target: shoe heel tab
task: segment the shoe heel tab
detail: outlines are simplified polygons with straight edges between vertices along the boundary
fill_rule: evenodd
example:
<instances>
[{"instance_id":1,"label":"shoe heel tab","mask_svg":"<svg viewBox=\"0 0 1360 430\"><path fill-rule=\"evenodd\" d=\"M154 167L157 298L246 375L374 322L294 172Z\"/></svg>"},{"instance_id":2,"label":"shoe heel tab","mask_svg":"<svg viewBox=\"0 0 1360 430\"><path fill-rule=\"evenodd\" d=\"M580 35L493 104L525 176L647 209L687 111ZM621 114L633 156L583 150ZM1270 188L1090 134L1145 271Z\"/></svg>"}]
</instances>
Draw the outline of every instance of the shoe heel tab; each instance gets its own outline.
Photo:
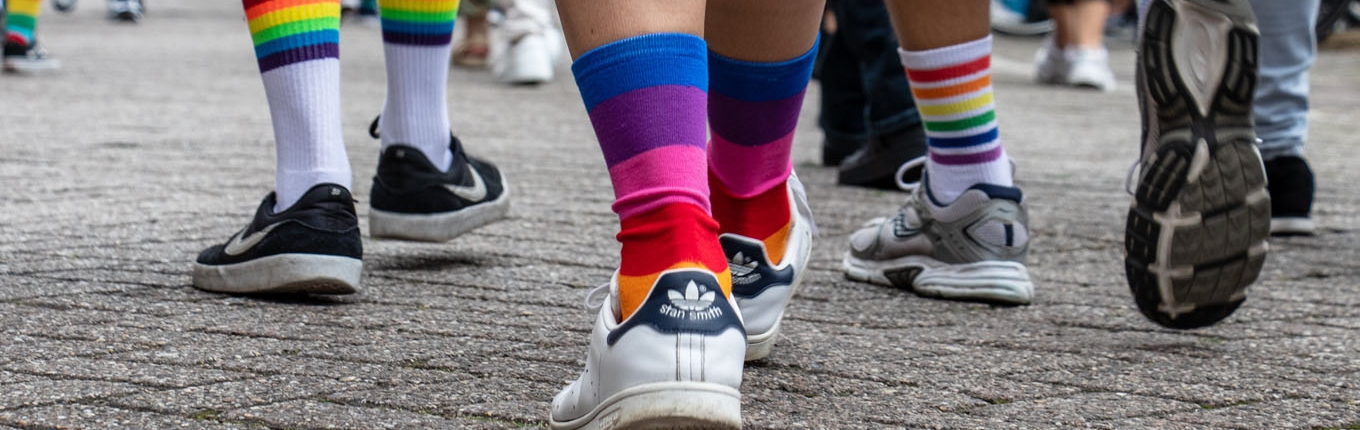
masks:
<instances>
[{"instance_id":1,"label":"shoe heel tab","mask_svg":"<svg viewBox=\"0 0 1360 430\"><path fill-rule=\"evenodd\" d=\"M633 328L647 326L658 332L668 334L691 333L706 335L717 335L734 328L745 335L744 325L732 302L722 291L716 275L704 270L684 269L663 272L657 279L643 304L606 337L608 344L612 345Z\"/></svg>"},{"instance_id":2,"label":"shoe heel tab","mask_svg":"<svg viewBox=\"0 0 1360 430\"><path fill-rule=\"evenodd\" d=\"M1023 201L1023 193L1019 188L1013 187L990 184L975 184L968 190L978 190L982 192L992 199L1001 199L1013 201L1018 204Z\"/></svg>"}]
</instances>

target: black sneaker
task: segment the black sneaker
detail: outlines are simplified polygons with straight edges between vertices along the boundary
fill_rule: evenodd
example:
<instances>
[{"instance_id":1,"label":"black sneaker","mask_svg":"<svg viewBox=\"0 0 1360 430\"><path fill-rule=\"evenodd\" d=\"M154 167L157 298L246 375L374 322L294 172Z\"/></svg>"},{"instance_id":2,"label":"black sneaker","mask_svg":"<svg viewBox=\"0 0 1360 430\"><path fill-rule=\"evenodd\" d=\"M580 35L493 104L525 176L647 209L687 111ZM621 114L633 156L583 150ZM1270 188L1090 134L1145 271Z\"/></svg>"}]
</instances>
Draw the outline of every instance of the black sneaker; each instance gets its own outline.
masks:
<instances>
[{"instance_id":1,"label":"black sneaker","mask_svg":"<svg viewBox=\"0 0 1360 430\"><path fill-rule=\"evenodd\" d=\"M1306 161L1298 157L1279 157L1265 162L1265 168L1271 200L1271 216L1270 231L1272 235L1314 235L1315 225L1311 218L1311 209L1315 192L1314 175Z\"/></svg>"},{"instance_id":2,"label":"black sneaker","mask_svg":"<svg viewBox=\"0 0 1360 430\"><path fill-rule=\"evenodd\" d=\"M362 245L353 201L349 191L336 184L321 184L312 188L293 206L279 213L273 213L276 195L272 192L263 200L250 224L223 244L212 246L200 253L194 266L194 287L207 291L242 294L283 293L350 294L355 292L359 283L362 266Z\"/></svg>"},{"instance_id":3,"label":"black sneaker","mask_svg":"<svg viewBox=\"0 0 1360 430\"><path fill-rule=\"evenodd\" d=\"M1139 310L1151 320L1166 327L1185 329L1209 326L1231 315L1245 300L1245 288L1256 280L1266 258L1271 206L1263 165L1255 145L1252 99L1257 76L1258 29L1248 0L1153 0L1149 6L1138 51L1137 84L1143 123L1143 145L1134 204L1128 213L1126 231L1126 276Z\"/></svg>"},{"instance_id":4,"label":"black sneaker","mask_svg":"<svg viewBox=\"0 0 1360 430\"><path fill-rule=\"evenodd\" d=\"M466 155L458 138L451 137L450 148L454 155L449 172L440 172L418 148L399 144L389 146L380 157L370 196L371 210L369 216L370 236L377 238L389 238L436 242L448 241L472 230L505 218L510 210L509 193L501 174L493 164Z\"/></svg>"},{"instance_id":5,"label":"black sneaker","mask_svg":"<svg viewBox=\"0 0 1360 430\"><path fill-rule=\"evenodd\" d=\"M895 177L902 165L914 159L925 156L927 152L927 142L923 127L919 124L903 131L883 136L874 136L860 149L844 159L839 166L837 184L842 185L857 186L889 190L898 190L898 180L905 182L919 182L921 169L909 172L909 178L899 178Z\"/></svg>"},{"instance_id":6,"label":"black sneaker","mask_svg":"<svg viewBox=\"0 0 1360 430\"><path fill-rule=\"evenodd\" d=\"M39 72L60 69L60 62L45 50L36 40L25 43L6 39L3 44L3 70L10 72Z\"/></svg>"}]
</instances>

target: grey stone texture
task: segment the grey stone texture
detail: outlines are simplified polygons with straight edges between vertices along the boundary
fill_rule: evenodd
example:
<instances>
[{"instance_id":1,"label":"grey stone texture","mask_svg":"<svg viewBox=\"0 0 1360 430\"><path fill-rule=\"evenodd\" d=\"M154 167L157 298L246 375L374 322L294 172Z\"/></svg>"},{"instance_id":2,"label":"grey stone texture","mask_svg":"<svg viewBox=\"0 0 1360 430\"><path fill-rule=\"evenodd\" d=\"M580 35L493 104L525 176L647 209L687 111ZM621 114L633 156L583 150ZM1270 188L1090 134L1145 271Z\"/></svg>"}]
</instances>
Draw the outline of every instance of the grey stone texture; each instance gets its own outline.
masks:
<instances>
[{"instance_id":1,"label":"grey stone texture","mask_svg":"<svg viewBox=\"0 0 1360 430\"><path fill-rule=\"evenodd\" d=\"M154 1L143 25L106 23L100 2L86 0L73 14L45 13L39 32L64 69L42 76L0 75L0 428L299 428L506 428L544 426L550 399L582 366L592 314L581 305L588 289L607 281L617 262L612 194L592 130L565 65L557 82L534 88L501 87L484 71L454 70L450 91L454 130L473 153L494 161L507 173L514 195L513 217L442 245L367 239L362 291L354 296L257 298L202 293L190 287L190 262L199 250L239 230L272 183L272 134L264 94L238 2ZM1244 308L1220 325L1196 331L1161 330L1137 314L1123 278L1121 245L1128 197L1121 189L1138 149L1138 114L1132 91L1132 48L1111 46L1121 88L1109 94L1032 85L1032 55L1040 40L998 38L994 69L1002 131L1032 209L1034 305L1012 308L923 299L901 291L848 281L838 272L848 234L867 219L892 213L904 194L838 187L833 169L818 166L817 85L810 89L793 155L821 227L805 284L790 307L780 342L771 358L748 366L743 387L746 427L778 429L919 428L1360 428L1360 199L1356 121L1360 116L1360 49L1324 50L1313 73L1312 132L1308 152L1318 175L1317 237L1271 239L1272 253ZM343 119L362 219L379 146L364 130L382 105L385 90L380 34L371 27L343 27Z\"/></svg>"}]
</instances>

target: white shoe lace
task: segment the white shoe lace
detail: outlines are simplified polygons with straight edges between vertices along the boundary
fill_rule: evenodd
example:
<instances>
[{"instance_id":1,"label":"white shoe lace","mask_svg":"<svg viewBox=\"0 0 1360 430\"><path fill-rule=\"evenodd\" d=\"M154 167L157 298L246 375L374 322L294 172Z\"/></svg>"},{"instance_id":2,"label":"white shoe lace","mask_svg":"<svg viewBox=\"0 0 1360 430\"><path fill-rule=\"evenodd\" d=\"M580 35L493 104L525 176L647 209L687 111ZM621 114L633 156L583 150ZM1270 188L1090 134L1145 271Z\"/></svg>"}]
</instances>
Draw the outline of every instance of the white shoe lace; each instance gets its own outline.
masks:
<instances>
[{"instance_id":1,"label":"white shoe lace","mask_svg":"<svg viewBox=\"0 0 1360 430\"><path fill-rule=\"evenodd\" d=\"M914 168L924 166L927 160L927 156L921 156L908 161L902 164L896 172L894 176L894 180L897 187L902 190L909 192L913 191L920 186L921 182L917 181L908 183L903 180L905 173Z\"/></svg>"},{"instance_id":2,"label":"white shoe lace","mask_svg":"<svg viewBox=\"0 0 1360 430\"><path fill-rule=\"evenodd\" d=\"M791 172L794 180L790 182L794 192L796 210L798 210L809 223L810 231L814 237L820 237L820 232L811 212L807 197L805 188L799 179L798 181L796 172Z\"/></svg>"},{"instance_id":3,"label":"white shoe lace","mask_svg":"<svg viewBox=\"0 0 1360 430\"><path fill-rule=\"evenodd\" d=\"M609 291L610 283L603 283L589 291L585 298L585 307L594 312L599 312L607 301L609 296Z\"/></svg>"}]
</instances>

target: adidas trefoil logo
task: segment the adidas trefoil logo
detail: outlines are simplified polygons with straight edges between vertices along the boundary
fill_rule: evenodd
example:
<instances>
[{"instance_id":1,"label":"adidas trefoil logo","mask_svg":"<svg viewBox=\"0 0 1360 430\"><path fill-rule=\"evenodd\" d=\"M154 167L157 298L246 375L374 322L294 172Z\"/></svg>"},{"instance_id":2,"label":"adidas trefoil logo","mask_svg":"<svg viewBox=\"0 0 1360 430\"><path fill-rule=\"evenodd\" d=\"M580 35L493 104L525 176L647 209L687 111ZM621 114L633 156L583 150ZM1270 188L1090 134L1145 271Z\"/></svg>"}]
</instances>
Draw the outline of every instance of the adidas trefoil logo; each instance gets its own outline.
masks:
<instances>
[{"instance_id":1,"label":"adidas trefoil logo","mask_svg":"<svg viewBox=\"0 0 1360 430\"><path fill-rule=\"evenodd\" d=\"M747 257L740 250L730 258L729 265L733 283L737 285L745 285L753 283L761 279L760 273L757 273L758 263L754 260Z\"/></svg>"},{"instance_id":2,"label":"adidas trefoil logo","mask_svg":"<svg viewBox=\"0 0 1360 430\"><path fill-rule=\"evenodd\" d=\"M661 313L672 318L694 320L707 320L716 318L724 314L720 308L711 306L715 299L717 292L701 287L692 280L686 286L683 294L676 290L668 290L669 303L663 304L660 309Z\"/></svg>"}]
</instances>

